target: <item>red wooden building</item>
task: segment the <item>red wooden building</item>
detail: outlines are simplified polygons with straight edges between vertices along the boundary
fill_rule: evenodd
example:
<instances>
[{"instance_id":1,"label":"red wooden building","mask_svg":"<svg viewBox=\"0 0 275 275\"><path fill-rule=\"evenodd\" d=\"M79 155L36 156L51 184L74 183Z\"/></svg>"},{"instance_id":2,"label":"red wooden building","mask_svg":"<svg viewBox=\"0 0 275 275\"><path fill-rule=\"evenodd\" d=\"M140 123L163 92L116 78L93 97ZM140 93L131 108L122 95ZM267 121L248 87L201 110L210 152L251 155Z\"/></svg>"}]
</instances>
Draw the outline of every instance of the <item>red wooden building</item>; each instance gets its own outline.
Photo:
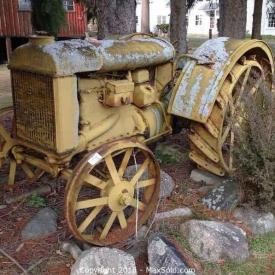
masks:
<instances>
[{"instance_id":1,"label":"red wooden building","mask_svg":"<svg viewBox=\"0 0 275 275\"><path fill-rule=\"evenodd\" d=\"M29 37L33 32L31 24L31 7L30 0L0 0L0 63L7 61L12 50L22 44L26 43ZM85 7L82 5L74 2L74 0L67 0L63 1L64 7L67 13L67 26L58 34L58 39L77 38L84 37L87 26L87 23Z\"/></svg>"}]
</instances>

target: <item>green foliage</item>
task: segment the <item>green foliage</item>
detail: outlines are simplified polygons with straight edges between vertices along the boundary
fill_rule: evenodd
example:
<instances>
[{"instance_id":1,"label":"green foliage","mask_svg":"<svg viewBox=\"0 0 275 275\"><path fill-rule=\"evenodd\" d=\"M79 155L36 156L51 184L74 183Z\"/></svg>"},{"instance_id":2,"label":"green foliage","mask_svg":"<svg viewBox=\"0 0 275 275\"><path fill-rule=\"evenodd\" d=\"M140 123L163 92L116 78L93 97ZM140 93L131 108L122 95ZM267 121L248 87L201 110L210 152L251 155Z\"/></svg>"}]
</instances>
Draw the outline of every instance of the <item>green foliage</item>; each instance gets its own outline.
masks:
<instances>
[{"instance_id":1,"label":"green foliage","mask_svg":"<svg viewBox=\"0 0 275 275\"><path fill-rule=\"evenodd\" d=\"M61 0L31 0L32 8L32 22L33 28L37 31L42 31L47 33L50 35L58 36L57 35L59 31L62 26L66 25L66 13L63 5L63 1Z\"/></svg>"},{"instance_id":2,"label":"green foliage","mask_svg":"<svg viewBox=\"0 0 275 275\"><path fill-rule=\"evenodd\" d=\"M274 232L259 236L255 238L251 238L250 241L250 249L257 254L257 253L264 254L273 254L275 249L275 234Z\"/></svg>"},{"instance_id":3,"label":"green foliage","mask_svg":"<svg viewBox=\"0 0 275 275\"><path fill-rule=\"evenodd\" d=\"M156 27L156 28L166 34L167 32L168 34L169 28L169 24L158 24Z\"/></svg>"},{"instance_id":4,"label":"green foliage","mask_svg":"<svg viewBox=\"0 0 275 275\"><path fill-rule=\"evenodd\" d=\"M27 202L27 206L30 207L38 208L42 208L47 206L46 199L34 193L35 194L32 194L29 198L28 196Z\"/></svg>"},{"instance_id":5,"label":"green foliage","mask_svg":"<svg viewBox=\"0 0 275 275\"><path fill-rule=\"evenodd\" d=\"M235 132L236 147L234 151L238 170L236 176L243 185L243 190L246 196L247 201L257 205L265 210L275 209L275 124L275 97L265 83L262 83L259 90L256 95L246 94L242 101L242 114L238 116L241 120L241 127L236 127Z\"/></svg>"},{"instance_id":6,"label":"green foliage","mask_svg":"<svg viewBox=\"0 0 275 275\"><path fill-rule=\"evenodd\" d=\"M232 274L236 275L253 274L269 274L271 270L274 270L275 264L270 255L274 255L275 251L275 233L273 232L249 240L249 244L251 256L250 259L243 263L235 263L225 262L222 266L217 263L213 263L209 262L204 264L204 270L205 274Z\"/></svg>"},{"instance_id":7,"label":"green foliage","mask_svg":"<svg viewBox=\"0 0 275 275\"><path fill-rule=\"evenodd\" d=\"M160 163L165 164L177 164L187 159L188 159L188 153L186 152L182 152L182 148L181 147L174 144L163 143L159 143L156 147L155 152L154 152L157 159Z\"/></svg>"}]
</instances>

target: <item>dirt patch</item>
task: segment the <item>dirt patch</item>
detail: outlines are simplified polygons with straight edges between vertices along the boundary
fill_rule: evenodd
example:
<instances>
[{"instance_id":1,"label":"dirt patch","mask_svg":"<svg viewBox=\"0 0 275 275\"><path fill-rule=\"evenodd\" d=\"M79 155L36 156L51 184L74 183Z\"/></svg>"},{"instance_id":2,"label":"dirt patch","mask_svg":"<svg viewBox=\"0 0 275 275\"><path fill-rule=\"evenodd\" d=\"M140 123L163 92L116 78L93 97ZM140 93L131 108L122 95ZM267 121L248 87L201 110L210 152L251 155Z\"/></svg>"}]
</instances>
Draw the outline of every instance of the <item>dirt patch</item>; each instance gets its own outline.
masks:
<instances>
[{"instance_id":1,"label":"dirt patch","mask_svg":"<svg viewBox=\"0 0 275 275\"><path fill-rule=\"evenodd\" d=\"M0 73L0 97L4 96L11 95L11 86L10 75L10 71L5 67L1 66ZM1 97L0 99L1 101Z\"/></svg>"}]
</instances>

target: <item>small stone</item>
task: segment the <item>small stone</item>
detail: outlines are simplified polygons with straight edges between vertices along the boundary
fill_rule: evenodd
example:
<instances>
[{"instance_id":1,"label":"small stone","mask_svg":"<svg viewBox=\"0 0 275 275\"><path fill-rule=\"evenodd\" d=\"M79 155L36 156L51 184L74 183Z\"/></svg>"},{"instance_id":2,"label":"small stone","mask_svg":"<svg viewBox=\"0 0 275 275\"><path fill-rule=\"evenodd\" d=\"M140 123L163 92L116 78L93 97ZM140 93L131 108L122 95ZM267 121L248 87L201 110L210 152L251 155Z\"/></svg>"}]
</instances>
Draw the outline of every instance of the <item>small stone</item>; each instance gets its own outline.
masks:
<instances>
[{"instance_id":1,"label":"small stone","mask_svg":"<svg viewBox=\"0 0 275 275\"><path fill-rule=\"evenodd\" d=\"M142 226L141 227L138 231L138 232L137 236L139 240L141 240L145 238L149 228L147 227L149 226L144 225Z\"/></svg>"},{"instance_id":2,"label":"small stone","mask_svg":"<svg viewBox=\"0 0 275 275\"><path fill-rule=\"evenodd\" d=\"M76 260L82 254L82 250L80 248L74 241L70 240L69 241L65 241L60 244L60 249L59 251L70 253L71 256Z\"/></svg>"},{"instance_id":3,"label":"small stone","mask_svg":"<svg viewBox=\"0 0 275 275\"><path fill-rule=\"evenodd\" d=\"M175 186L175 183L173 179L170 175L165 172L161 170L160 173L160 198L163 198L171 196L172 193Z\"/></svg>"},{"instance_id":4,"label":"small stone","mask_svg":"<svg viewBox=\"0 0 275 275\"><path fill-rule=\"evenodd\" d=\"M81 275L102 274L115 275L119 274L136 275L137 273L134 257L127 253L118 249L104 247L100 248L94 247L89 250L84 251L79 257L76 261L72 267L71 271L71 275Z\"/></svg>"},{"instance_id":5,"label":"small stone","mask_svg":"<svg viewBox=\"0 0 275 275\"><path fill-rule=\"evenodd\" d=\"M250 228L253 234L259 235L275 231L275 218L274 216L271 212L267 213L254 210L256 209L248 208L238 208L233 212L234 217L241 221Z\"/></svg>"},{"instance_id":6,"label":"small stone","mask_svg":"<svg viewBox=\"0 0 275 275\"><path fill-rule=\"evenodd\" d=\"M6 209L7 207L7 205L0 205L0 210Z\"/></svg>"},{"instance_id":7,"label":"small stone","mask_svg":"<svg viewBox=\"0 0 275 275\"><path fill-rule=\"evenodd\" d=\"M248 243L246 237L245 232L236 226L230 223L224 223L212 221L191 220L186 222L181 225L180 230L185 238L186 238L193 252L199 257L204 260L209 261L230 260L228 261L242 262L246 260L249 256Z\"/></svg>"},{"instance_id":8,"label":"small stone","mask_svg":"<svg viewBox=\"0 0 275 275\"><path fill-rule=\"evenodd\" d=\"M240 188L239 184L230 179L228 179L223 181L220 185L210 190L207 195L205 195L202 199L202 203L208 207L209 208L216 211L233 211L236 206L237 206L241 199L241 195Z\"/></svg>"},{"instance_id":9,"label":"small stone","mask_svg":"<svg viewBox=\"0 0 275 275\"><path fill-rule=\"evenodd\" d=\"M55 212L50 208L44 208L39 211L26 225L23 230L21 234L23 240L33 239L45 235L56 232L57 228L57 217Z\"/></svg>"},{"instance_id":10,"label":"small stone","mask_svg":"<svg viewBox=\"0 0 275 275\"><path fill-rule=\"evenodd\" d=\"M155 218L156 221L159 220L170 218L181 217L191 217L193 214L190 208L185 207L187 208L179 208L169 211L166 212L156 213Z\"/></svg>"},{"instance_id":11,"label":"small stone","mask_svg":"<svg viewBox=\"0 0 275 275\"><path fill-rule=\"evenodd\" d=\"M199 183L203 183L207 185L214 185L221 184L224 179L215 175L212 174L206 171L205 171L198 169L193 169L189 178L195 182Z\"/></svg>"},{"instance_id":12,"label":"small stone","mask_svg":"<svg viewBox=\"0 0 275 275\"><path fill-rule=\"evenodd\" d=\"M151 274L195 274L192 272L185 272L188 268L187 264L184 261L180 254L176 249L174 245L173 245L164 237L157 234L152 236L149 240L148 245L148 250L149 272Z\"/></svg>"}]
</instances>

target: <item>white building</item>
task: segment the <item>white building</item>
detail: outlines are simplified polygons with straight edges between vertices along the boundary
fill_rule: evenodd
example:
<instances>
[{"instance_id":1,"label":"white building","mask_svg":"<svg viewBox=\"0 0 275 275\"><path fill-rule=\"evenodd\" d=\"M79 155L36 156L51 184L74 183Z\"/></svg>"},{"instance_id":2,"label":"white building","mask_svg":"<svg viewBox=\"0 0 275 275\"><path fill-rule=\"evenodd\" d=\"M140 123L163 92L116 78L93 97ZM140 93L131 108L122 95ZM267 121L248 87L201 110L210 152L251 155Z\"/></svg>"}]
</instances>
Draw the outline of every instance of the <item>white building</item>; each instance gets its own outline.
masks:
<instances>
[{"instance_id":1,"label":"white building","mask_svg":"<svg viewBox=\"0 0 275 275\"><path fill-rule=\"evenodd\" d=\"M159 24L169 24L170 20L170 4L169 6L170 1L168 0L150 0L150 28L151 32L155 32L156 30L156 26ZM138 1L137 2L137 32L141 32L141 0L140 0Z\"/></svg>"},{"instance_id":2,"label":"white building","mask_svg":"<svg viewBox=\"0 0 275 275\"><path fill-rule=\"evenodd\" d=\"M219 9L218 0L198 0L194 6L188 13L188 35L200 35L209 36L209 29L212 29L213 36L218 33L217 26L217 21L219 17ZM170 18L170 11L169 0L150 0L150 28L152 32L156 32L156 25L165 23L169 24ZM262 35L275 35L275 14L268 5L268 0L263 0L262 21ZM250 33L252 32L252 28L254 5L254 0L247 0L247 32ZM141 27L141 1L139 0L137 7L137 31L140 31Z\"/></svg>"},{"instance_id":3,"label":"white building","mask_svg":"<svg viewBox=\"0 0 275 275\"><path fill-rule=\"evenodd\" d=\"M209 35L209 29L213 30L212 31L213 36L214 35L218 33L217 24L217 20L219 17L219 4L218 0L211 1L207 0L198 0L198 1L194 6L194 7L189 10L188 15L188 34L201 35Z\"/></svg>"},{"instance_id":4,"label":"white building","mask_svg":"<svg viewBox=\"0 0 275 275\"><path fill-rule=\"evenodd\" d=\"M261 27L261 31L262 35L275 35L275 12L274 14L275 8L271 9L271 4L268 4L268 0L263 0L262 19ZM247 11L248 11L247 18L247 30L250 34L252 31L253 16L254 6L254 0L248 0L248 4Z\"/></svg>"}]
</instances>

